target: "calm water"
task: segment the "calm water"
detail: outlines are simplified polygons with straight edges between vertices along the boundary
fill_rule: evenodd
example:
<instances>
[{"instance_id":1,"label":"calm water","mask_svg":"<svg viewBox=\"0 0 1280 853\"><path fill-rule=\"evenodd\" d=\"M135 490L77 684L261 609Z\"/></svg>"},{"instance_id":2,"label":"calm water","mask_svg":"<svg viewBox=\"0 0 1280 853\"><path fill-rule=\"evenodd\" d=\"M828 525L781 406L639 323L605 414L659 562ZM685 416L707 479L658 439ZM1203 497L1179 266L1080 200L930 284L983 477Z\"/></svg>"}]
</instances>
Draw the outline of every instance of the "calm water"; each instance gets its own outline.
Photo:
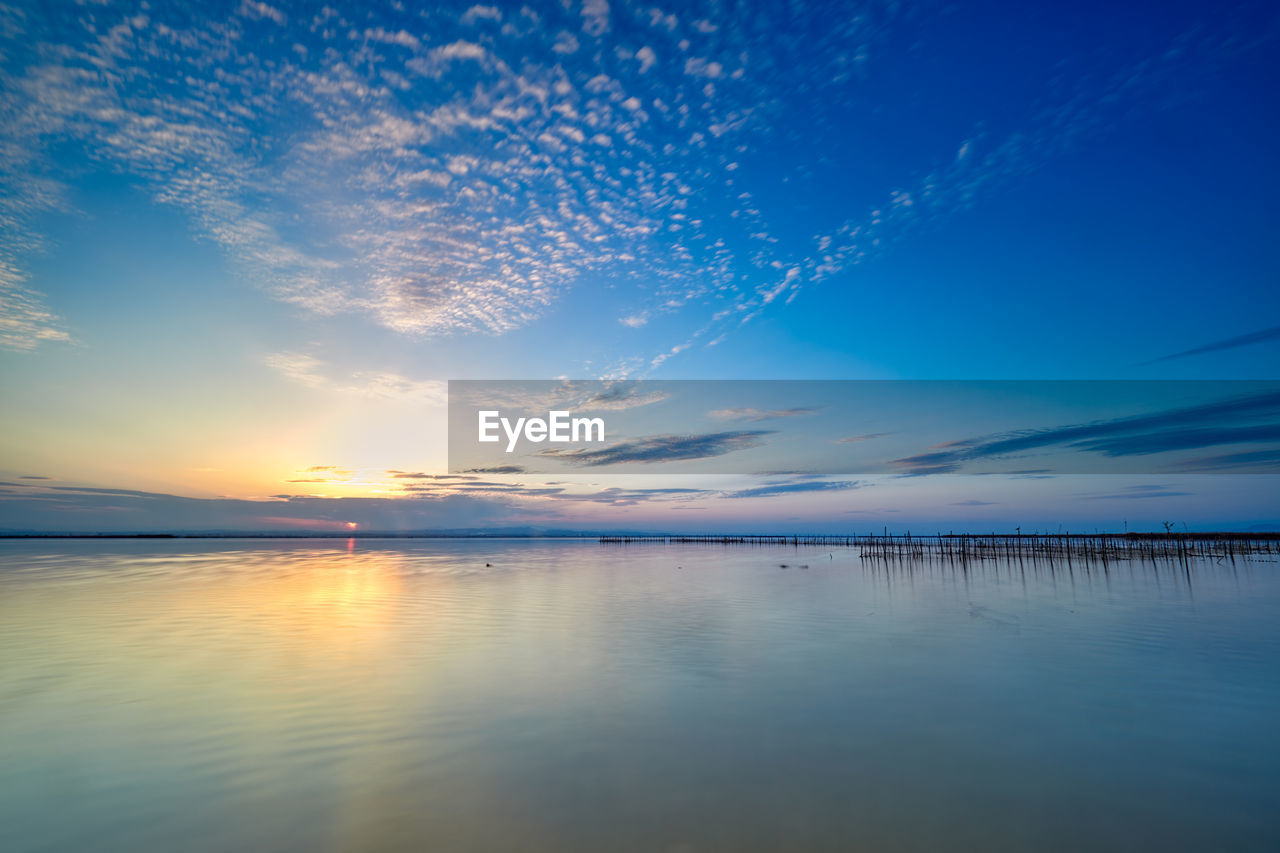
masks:
<instances>
[{"instance_id":1,"label":"calm water","mask_svg":"<svg viewBox=\"0 0 1280 853\"><path fill-rule=\"evenodd\" d=\"M914 563L886 568L845 550L507 541L180 541L0 542L0 850L883 850L1280 849L1280 563L1080 566Z\"/></svg>"}]
</instances>

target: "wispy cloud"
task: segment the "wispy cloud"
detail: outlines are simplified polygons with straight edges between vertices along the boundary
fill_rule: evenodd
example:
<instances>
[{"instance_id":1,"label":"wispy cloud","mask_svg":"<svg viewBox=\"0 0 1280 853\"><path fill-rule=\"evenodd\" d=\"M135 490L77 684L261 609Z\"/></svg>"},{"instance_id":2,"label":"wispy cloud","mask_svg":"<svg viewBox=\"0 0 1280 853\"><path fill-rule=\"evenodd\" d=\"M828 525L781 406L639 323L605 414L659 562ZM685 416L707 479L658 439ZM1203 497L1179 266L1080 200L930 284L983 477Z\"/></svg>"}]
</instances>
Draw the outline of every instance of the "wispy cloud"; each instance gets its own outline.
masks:
<instances>
[{"instance_id":1,"label":"wispy cloud","mask_svg":"<svg viewBox=\"0 0 1280 853\"><path fill-rule=\"evenodd\" d=\"M846 491L865 487L867 484L857 481L804 480L796 482L769 484L724 493L724 496L732 499L769 497L802 493Z\"/></svg>"},{"instance_id":2,"label":"wispy cloud","mask_svg":"<svg viewBox=\"0 0 1280 853\"><path fill-rule=\"evenodd\" d=\"M453 528L489 527L541 520L555 520L553 513L538 513L536 505L522 506L509 497L494 495L441 494L414 498L328 498L280 494L257 500L222 498L208 499L132 490L85 487L65 487L57 490L47 489L40 494L0 495L5 530L60 532L137 532L170 531L215 532L252 531L262 532L293 531L347 532L353 522L360 530L422 532Z\"/></svg>"},{"instance_id":3,"label":"wispy cloud","mask_svg":"<svg viewBox=\"0 0 1280 853\"><path fill-rule=\"evenodd\" d=\"M34 222L41 214L64 208L61 185L42 175L37 166L37 156L12 136L0 131L0 347L20 351L32 351L43 343L72 341L62 320L48 308L45 296L30 285L22 261L47 248L43 239L34 229ZM22 99L16 90L10 88L6 77L0 73L0 108L7 117L19 112Z\"/></svg>"},{"instance_id":4,"label":"wispy cloud","mask_svg":"<svg viewBox=\"0 0 1280 853\"><path fill-rule=\"evenodd\" d=\"M296 352L279 352L266 355L263 360L265 364L290 380L310 388L329 392L439 405L447 400L447 383L436 380L414 380L390 371L341 371L310 355Z\"/></svg>"},{"instance_id":5,"label":"wispy cloud","mask_svg":"<svg viewBox=\"0 0 1280 853\"><path fill-rule=\"evenodd\" d=\"M1280 425L1239 423L1251 419L1280 416L1280 393L1266 392L1148 414L1045 429L1025 430L947 442L927 452L894 460L890 463L910 476L959 472L968 462L1008 456L1034 450L1064 446L1077 451L1092 451L1115 457L1151 454L1247 442L1268 442L1280 440Z\"/></svg>"},{"instance_id":6,"label":"wispy cloud","mask_svg":"<svg viewBox=\"0 0 1280 853\"><path fill-rule=\"evenodd\" d=\"M634 506L646 503L665 503L704 496L708 494L705 490L690 488L663 488L629 489L610 487L595 492L570 494L562 492L550 497L554 500L602 504L613 506Z\"/></svg>"},{"instance_id":7,"label":"wispy cloud","mask_svg":"<svg viewBox=\"0 0 1280 853\"><path fill-rule=\"evenodd\" d=\"M717 409L708 413L709 417L720 420L726 420L744 422L757 422L775 419L798 417L815 414L820 409L809 407L797 407L782 409L764 410L751 407Z\"/></svg>"},{"instance_id":8,"label":"wispy cloud","mask_svg":"<svg viewBox=\"0 0 1280 853\"><path fill-rule=\"evenodd\" d=\"M497 6L491 5L474 5L467 9L461 17L462 24L474 24L481 21L489 21L498 22L502 20L502 12Z\"/></svg>"},{"instance_id":9,"label":"wispy cloud","mask_svg":"<svg viewBox=\"0 0 1280 853\"><path fill-rule=\"evenodd\" d=\"M42 294L25 285L25 276L18 271L13 262L0 246L0 346L17 351L31 351L44 342L70 342L71 338L60 318L46 308Z\"/></svg>"},{"instance_id":10,"label":"wispy cloud","mask_svg":"<svg viewBox=\"0 0 1280 853\"><path fill-rule=\"evenodd\" d=\"M1162 485L1134 485L1118 492L1100 494L1086 495L1085 498L1089 500L1136 500L1191 496L1192 492L1174 490Z\"/></svg>"},{"instance_id":11,"label":"wispy cloud","mask_svg":"<svg viewBox=\"0 0 1280 853\"><path fill-rule=\"evenodd\" d=\"M1207 472L1228 472L1241 469L1258 468L1274 470L1280 465L1280 448L1269 448L1269 449L1241 451L1232 453L1211 455L1187 461L1182 467L1190 471Z\"/></svg>"},{"instance_id":12,"label":"wispy cloud","mask_svg":"<svg viewBox=\"0 0 1280 853\"><path fill-rule=\"evenodd\" d=\"M602 449L544 450L543 455L590 467L635 463L661 463L675 461L710 458L760 446L764 436L770 435L773 431L752 430L720 432L696 435L661 435L623 441Z\"/></svg>"},{"instance_id":13,"label":"wispy cloud","mask_svg":"<svg viewBox=\"0 0 1280 853\"><path fill-rule=\"evenodd\" d=\"M647 391L636 381L606 381L602 390L577 400L575 407L582 411L614 411L627 410L660 402L668 398L668 393L660 391ZM568 383L565 390L573 390L573 384Z\"/></svg>"},{"instance_id":14,"label":"wispy cloud","mask_svg":"<svg viewBox=\"0 0 1280 853\"><path fill-rule=\"evenodd\" d=\"M1260 331L1216 341L1200 346L1159 357L1143 363L1143 366L1248 346L1273 341L1280 340L1280 326L1274 326Z\"/></svg>"},{"instance_id":15,"label":"wispy cloud","mask_svg":"<svg viewBox=\"0 0 1280 853\"><path fill-rule=\"evenodd\" d=\"M501 481L487 480L471 475L440 475L393 471L388 473L393 479L410 481L397 484L396 493L409 497L420 497L450 495L499 496L525 501L634 506L643 503L657 503L715 496L716 492L690 487L624 488L617 487L597 488L591 490L571 489L562 484L515 481ZM492 468L472 469L476 474L521 474L524 469L519 466L496 466Z\"/></svg>"},{"instance_id":16,"label":"wispy cloud","mask_svg":"<svg viewBox=\"0 0 1280 853\"><path fill-rule=\"evenodd\" d=\"M841 444L859 443L887 436L891 433L879 432L881 433L873 433L844 437L836 439L834 443Z\"/></svg>"},{"instance_id":17,"label":"wispy cloud","mask_svg":"<svg viewBox=\"0 0 1280 853\"><path fill-rule=\"evenodd\" d=\"M1121 456L1144 455L1233 444L1280 441L1280 423L1239 427L1217 426L1191 429L1180 429L1092 439L1078 442L1072 445L1081 449L1099 452L1108 456Z\"/></svg>"},{"instance_id":18,"label":"wispy cloud","mask_svg":"<svg viewBox=\"0 0 1280 853\"><path fill-rule=\"evenodd\" d=\"M478 479L473 476L454 474L441 474L391 469L385 472L387 476L396 479L442 481L469 481Z\"/></svg>"}]
</instances>

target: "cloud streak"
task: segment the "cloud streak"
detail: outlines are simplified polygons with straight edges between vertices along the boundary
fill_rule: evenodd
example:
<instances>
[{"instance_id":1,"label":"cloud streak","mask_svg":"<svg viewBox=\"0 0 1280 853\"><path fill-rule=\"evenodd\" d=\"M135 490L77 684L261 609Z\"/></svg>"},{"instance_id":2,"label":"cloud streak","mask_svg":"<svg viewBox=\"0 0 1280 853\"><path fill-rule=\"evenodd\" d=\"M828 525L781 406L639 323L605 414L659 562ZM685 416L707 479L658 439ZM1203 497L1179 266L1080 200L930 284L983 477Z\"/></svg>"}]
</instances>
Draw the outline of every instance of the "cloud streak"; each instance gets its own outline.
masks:
<instances>
[{"instance_id":1,"label":"cloud streak","mask_svg":"<svg viewBox=\"0 0 1280 853\"><path fill-rule=\"evenodd\" d=\"M1280 415L1280 393L1266 392L1148 414L1045 429L1023 430L949 442L927 452L894 460L889 463L909 477L958 472L968 463L1057 447L1096 452L1112 457L1144 455L1238 443L1280 441L1280 426L1273 424L1235 425L1238 421Z\"/></svg>"},{"instance_id":2,"label":"cloud streak","mask_svg":"<svg viewBox=\"0 0 1280 853\"><path fill-rule=\"evenodd\" d=\"M726 492L724 496L733 499L770 497L806 493L847 491L864 487L868 484L857 481L838 481L806 480L797 482L768 484L761 486Z\"/></svg>"},{"instance_id":3,"label":"cloud streak","mask_svg":"<svg viewBox=\"0 0 1280 853\"><path fill-rule=\"evenodd\" d=\"M697 435L659 435L620 442L602 449L544 450L541 455L588 467L595 467L635 463L652 464L710 458L760 446L764 436L774 434L766 429L710 433Z\"/></svg>"},{"instance_id":4,"label":"cloud streak","mask_svg":"<svg viewBox=\"0 0 1280 853\"><path fill-rule=\"evenodd\" d=\"M784 409L764 410L751 407L742 407L716 410L708 413L710 417L721 420L727 420L743 422L758 422L775 419L799 417L815 414L819 410L811 407L796 407Z\"/></svg>"},{"instance_id":5,"label":"cloud streak","mask_svg":"<svg viewBox=\"0 0 1280 853\"><path fill-rule=\"evenodd\" d=\"M1201 346L1177 352L1144 362L1141 366L1149 365L1244 347L1272 341L1280 340L1280 326L1274 326L1266 329L1209 343Z\"/></svg>"},{"instance_id":6,"label":"cloud streak","mask_svg":"<svg viewBox=\"0 0 1280 853\"><path fill-rule=\"evenodd\" d=\"M435 405L443 404L447 398L447 382L435 380L415 380L390 371L336 371L325 362L308 354L295 352L268 353L263 359L264 363L284 377L307 388L328 392Z\"/></svg>"}]
</instances>

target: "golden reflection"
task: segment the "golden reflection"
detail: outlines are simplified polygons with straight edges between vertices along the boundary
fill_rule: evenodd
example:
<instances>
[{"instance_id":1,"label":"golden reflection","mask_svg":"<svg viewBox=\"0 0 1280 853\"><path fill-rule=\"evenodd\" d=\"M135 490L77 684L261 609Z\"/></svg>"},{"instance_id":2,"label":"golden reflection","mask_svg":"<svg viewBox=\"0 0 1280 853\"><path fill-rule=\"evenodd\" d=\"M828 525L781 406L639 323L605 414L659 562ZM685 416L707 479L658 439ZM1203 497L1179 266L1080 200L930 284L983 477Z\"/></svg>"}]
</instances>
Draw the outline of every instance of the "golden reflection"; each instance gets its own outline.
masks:
<instances>
[{"instance_id":1,"label":"golden reflection","mask_svg":"<svg viewBox=\"0 0 1280 853\"><path fill-rule=\"evenodd\" d=\"M270 560L264 567L234 572L221 583L203 589L205 594L181 603L184 608L216 611L216 619L240 626L245 638L270 634L269 641L314 656L325 654L334 658L376 653L383 642L389 640L402 600L404 555L393 552L359 552L354 539L348 539L339 548L324 548L303 556L294 554L281 561ZM344 557L335 561L335 553Z\"/></svg>"},{"instance_id":2,"label":"golden reflection","mask_svg":"<svg viewBox=\"0 0 1280 853\"><path fill-rule=\"evenodd\" d=\"M206 748L219 755L267 756L255 780L270 790L293 785L289 755L315 745L345 756L330 768L333 787L327 807L327 833L365 847L369 813L377 814L378 803L361 790L361 781L395 769L399 752L348 750L347 733L403 724L388 709L403 708L406 716L430 705L445 632L459 630L456 623L430 618L429 603L449 598L456 580L447 573L415 572L407 555L393 550L360 551L354 538L304 547L97 558L89 571L66 573L58 582L12 585L0 599L0 639L19 637L0 684L30 683L44 686L24 694L20 713L31 725L68 707L83 708L88 717L79 742L65 744L77 755L98 755L104 763L163 768L167 752L138 746L179 732L187 750ZM247 807L245 821L269 821L270 814Z\"/></svg>"},{"instance_id":3,"label":"golden reflection","mask_svg":"<svg viewBox=\"0 0 1280 853\"><path fill-rule=\"evenodd\" d=\"M207 655L213 640L221 659L242 661L246 666L218 673L240 689L253 688L260 679L296 679L300 674L330 667L344 668L384 653L396 635L395 627L412 597L404 594L407 571L404 555L391 550L359 551L353 538L301 551L294 549L209 552L198 556L174 554L163 558L122 560L107 574L95 573L93 580L11 590L8 601L0 602L0 613L47 649L62 649L68 657L98 661L131 660L137 668L130 677L140 683L191 677L192 664ZM450 582L445 577L418 578L418 586ZM157 570L166 573L165 583L153 583ZM359 675L358 666L342 673L347 679Z\"/></svg>"}]
</instances>

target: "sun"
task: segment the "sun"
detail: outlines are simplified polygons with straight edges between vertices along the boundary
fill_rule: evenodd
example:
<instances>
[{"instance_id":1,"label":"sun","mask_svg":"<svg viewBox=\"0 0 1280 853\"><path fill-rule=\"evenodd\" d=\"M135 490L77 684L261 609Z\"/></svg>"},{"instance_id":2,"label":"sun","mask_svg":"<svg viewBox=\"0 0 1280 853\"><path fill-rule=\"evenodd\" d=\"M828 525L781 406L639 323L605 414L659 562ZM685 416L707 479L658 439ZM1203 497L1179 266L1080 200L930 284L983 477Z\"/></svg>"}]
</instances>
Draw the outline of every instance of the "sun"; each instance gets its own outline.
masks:
<instances>
[{"instance_id":1,"label":"sun","mask_svg":"<svg viewBox=\"0 0 1280 853\"><path fill-rule=\"evenodd\" d=\"M346 522L346 528L353 530L358 527L358 522Z\"/></svg>"}]
</instances>

